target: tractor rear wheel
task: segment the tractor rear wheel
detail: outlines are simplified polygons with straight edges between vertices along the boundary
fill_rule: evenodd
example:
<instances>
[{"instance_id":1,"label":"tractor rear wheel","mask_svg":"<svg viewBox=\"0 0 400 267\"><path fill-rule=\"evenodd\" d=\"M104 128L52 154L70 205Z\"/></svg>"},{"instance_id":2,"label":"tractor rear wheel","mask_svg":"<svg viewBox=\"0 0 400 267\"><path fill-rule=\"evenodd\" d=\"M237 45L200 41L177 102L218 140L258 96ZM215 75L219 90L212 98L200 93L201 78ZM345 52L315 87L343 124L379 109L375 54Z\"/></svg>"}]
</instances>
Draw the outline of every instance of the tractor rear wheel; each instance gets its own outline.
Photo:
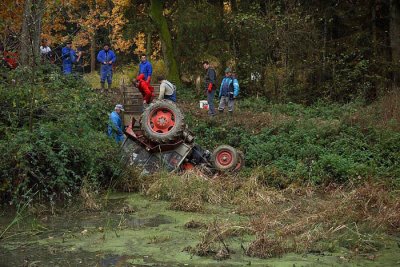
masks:
<instances>
[{"instance_id":1,"label":"tractor rear wheel","mask_svg":"<svg viewBox=\"0 0 400 267\"><path fill-rule=\"evenodd\" d=\"M172 101L166 100L158 101L153 103L148 107L144 111L141 118L141 128L145 136L154 142L163 143L170 141L182 136L182 132L184 129L184 117L182 113L178 107Z\"/></svg>"},{"instance_id":2,"label":"tractor rear wheel","mask_svg":"<svg viewBox=\"0 0 400 267\"><path fill-rule=\"evenodd\" d=\"M227 172L228 172L234 169L236 166L238 162L238 154L235 148L232 147L227 145L221 145L214 150L211 157L211 161L216 170Z\"/></svg>"}]
</instances>

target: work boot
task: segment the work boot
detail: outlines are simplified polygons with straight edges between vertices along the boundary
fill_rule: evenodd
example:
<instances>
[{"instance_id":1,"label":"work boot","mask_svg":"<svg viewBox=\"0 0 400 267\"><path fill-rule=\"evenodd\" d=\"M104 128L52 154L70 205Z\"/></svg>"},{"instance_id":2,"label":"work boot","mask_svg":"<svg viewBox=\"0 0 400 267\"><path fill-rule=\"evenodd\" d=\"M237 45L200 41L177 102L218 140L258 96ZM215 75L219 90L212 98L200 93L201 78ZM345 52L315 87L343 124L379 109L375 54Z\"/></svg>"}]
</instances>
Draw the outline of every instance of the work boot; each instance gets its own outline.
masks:
<instances>
[{"instance_id":1,"label":"work boot","mask_svg":"<svg viewBox=\"0 0 400 267\"><path fill-rule=\"evenodd\" d=\"M105 89L105 83L103 82L101 82L101 89Z\"/></svg>"},{"instance_id":2,"label":"work boot","mask_svg":"<svg viewBox=\"0 0 400 267\"><path fill-rule=\"evenodd\" d=\"M108 89L111 89L112 85L112 83L108 83Z\"/></svg>"}]
</instances>

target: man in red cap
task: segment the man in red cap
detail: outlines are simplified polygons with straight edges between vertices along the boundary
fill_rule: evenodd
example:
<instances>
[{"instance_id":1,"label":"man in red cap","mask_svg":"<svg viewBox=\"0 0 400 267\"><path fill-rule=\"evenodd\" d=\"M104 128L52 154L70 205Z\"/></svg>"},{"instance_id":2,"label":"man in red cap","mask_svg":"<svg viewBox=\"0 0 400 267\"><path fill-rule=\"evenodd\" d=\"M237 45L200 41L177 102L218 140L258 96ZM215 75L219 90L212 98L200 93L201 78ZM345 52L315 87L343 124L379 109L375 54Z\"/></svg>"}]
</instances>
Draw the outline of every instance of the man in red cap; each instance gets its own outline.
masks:
<instances>
[{"instance_id":1,"label":"man in red cap","mask_svg":"<svg viewBox=\"0 0 400 267\"><path fill-rule=\"evenodd\" d=\"M142 94L143 98L143 103L144 107L151 103L154 93L153 95L154 88L147 83L144 79L145 75L144 74L139 74L134 82L134 84Z\"/></svg>"}]
</instances>

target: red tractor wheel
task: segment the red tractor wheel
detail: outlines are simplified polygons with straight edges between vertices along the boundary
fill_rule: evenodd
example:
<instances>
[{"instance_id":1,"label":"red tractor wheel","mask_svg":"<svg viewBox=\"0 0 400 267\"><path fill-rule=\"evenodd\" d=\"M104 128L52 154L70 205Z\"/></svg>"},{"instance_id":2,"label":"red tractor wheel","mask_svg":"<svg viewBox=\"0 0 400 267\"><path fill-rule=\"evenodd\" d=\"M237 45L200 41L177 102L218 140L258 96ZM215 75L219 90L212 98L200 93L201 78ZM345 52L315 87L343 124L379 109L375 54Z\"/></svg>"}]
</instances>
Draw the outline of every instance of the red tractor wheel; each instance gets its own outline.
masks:
<instances>
[{"instance_id":1,"label":"red tractor wheel","mask_svg":"<svg viewBox=\"0 0 400 267\"><path fill-rule=\"evenodd\" d=\"M234 169L238 162L238 154L235 148L232 147L227 145L221 145L214 150L211 159L213 165L217 170L222 171L230 171Z\"/></svg>"},{"instance_id":2,"label":"red tractor wheel","mask_svg":"<svg viewBox=\"0 0 400 267\"><path fill-rule=\"evenodd\" d=\"M146 137L153 141L162 143L170 141L176 138L181 136L184 128L183 114L179 109L173 102L166 100L162 101L157 101L150 105L143 113L141 120L141 127Z\"/></svg>"}]
</instances>

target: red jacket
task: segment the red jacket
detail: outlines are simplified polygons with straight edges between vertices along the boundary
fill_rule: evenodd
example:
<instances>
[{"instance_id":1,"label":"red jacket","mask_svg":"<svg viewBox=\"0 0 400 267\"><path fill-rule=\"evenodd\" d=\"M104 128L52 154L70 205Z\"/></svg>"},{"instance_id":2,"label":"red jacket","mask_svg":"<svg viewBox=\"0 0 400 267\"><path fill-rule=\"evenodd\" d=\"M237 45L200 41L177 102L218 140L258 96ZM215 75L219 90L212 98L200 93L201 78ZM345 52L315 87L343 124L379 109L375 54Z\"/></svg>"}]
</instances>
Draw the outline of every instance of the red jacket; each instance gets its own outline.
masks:
<instances>
[{"instance_id":1,"label":"red jacket","mask_svg":"<svg viewBox=\"0 0 400 267\"><path fill-rule=\"evenodd\" d=\"M3 59L8 67L11 69L15 69L18 65L18 54L13 52L5 51L3 53ZM1 54L0 56L1 58Z\"/></svg>"},{"instance_id":2,"label":"red jacket","mask_svg":"<svg viewBox=\"0 0 400 267\"><path fill-rule=\"evenodd\" d=\"M151 102L154 95L154 88L147 83L144 79L144 74L140 74L137 78L136 80L139 82L138 87L139 91L142 93L143 97L143 98L146 102L148 104Z\"/></svg>"}]
</instances>

